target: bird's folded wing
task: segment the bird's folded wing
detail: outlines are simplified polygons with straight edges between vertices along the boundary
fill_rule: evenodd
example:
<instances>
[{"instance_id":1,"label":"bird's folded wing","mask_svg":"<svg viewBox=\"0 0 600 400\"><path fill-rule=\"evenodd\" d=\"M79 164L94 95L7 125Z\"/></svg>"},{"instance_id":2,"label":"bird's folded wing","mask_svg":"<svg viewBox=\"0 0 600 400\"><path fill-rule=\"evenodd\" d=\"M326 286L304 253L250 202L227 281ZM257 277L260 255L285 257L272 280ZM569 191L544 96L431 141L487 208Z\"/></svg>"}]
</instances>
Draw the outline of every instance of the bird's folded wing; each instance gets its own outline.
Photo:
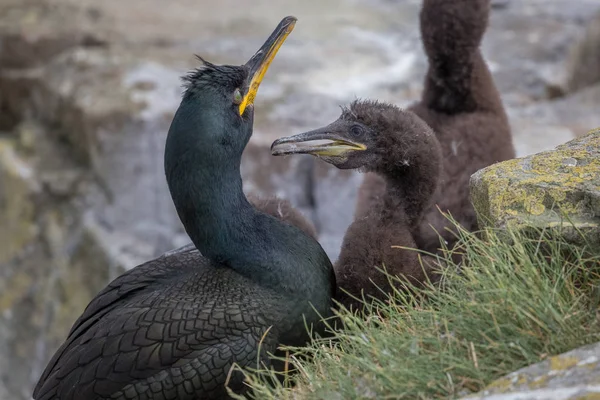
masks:
<instances>
[{"instance_id":1,"label":"bird's folded wing","mask_svg":"<svg viewBox=\"0 0 600 400\"><path fill-rule=\"evenodd\" d=\"M219 363L255 358L257 345L266 329L265 322L256 319L260 312L256 310L248 311L252 304L231 303L217 297L197 303L183 298L165 302L161 291L153 290L156 283L164 284L165 277L170 275L166 269L170 267L160 258L129 271L111 283L91 302L73 327L66 341L53 358L44 372L34 392L35 400L56 398L58 392L61 399L93 398L111 395L132 382L146 380L161 372L199 360L205 363ZM185 265L177 265L184 270L178 272L178 282L187 282ZM274 346L268 345L265 350L272 351Z\"/></svg>"}]
</instances>

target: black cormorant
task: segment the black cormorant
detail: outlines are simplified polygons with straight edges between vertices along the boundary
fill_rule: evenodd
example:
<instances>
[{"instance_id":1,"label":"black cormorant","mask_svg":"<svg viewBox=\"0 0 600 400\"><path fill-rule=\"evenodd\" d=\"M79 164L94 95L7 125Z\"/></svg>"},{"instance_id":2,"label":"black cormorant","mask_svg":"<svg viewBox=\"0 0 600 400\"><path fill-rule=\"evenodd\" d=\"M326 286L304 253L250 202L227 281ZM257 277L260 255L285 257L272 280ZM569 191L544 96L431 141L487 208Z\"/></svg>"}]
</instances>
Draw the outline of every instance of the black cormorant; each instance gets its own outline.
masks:
<instances>
[{"instance_id":1,"label":"black cormorant","mask_svg":"<svg viewBox=\"0 0 600 400\"><path fill-rule=\"evenodd\" d=\"M243 367L271 364L267 353L274 353L278 344L301 345L308 339L307 326L313 325L317 332L323 328L318 314L329 317L335 285L331 263L319 243L299 229L252 207L243 194L240 172L241 155L252 133L254 97L268 66L295 23L295 17L286 17L257 53L243 66L218 66L207 62L186 77L186 89L169 131L165 153L165 169L168 185L179 216L194 245L167 254L132 269L113 281L92 300L46 368L34 391L34 400L147 399L228 399L225 383L236 393L245 392L241 373L229 374L233 363Z\"/></svg>"}]
</instances>

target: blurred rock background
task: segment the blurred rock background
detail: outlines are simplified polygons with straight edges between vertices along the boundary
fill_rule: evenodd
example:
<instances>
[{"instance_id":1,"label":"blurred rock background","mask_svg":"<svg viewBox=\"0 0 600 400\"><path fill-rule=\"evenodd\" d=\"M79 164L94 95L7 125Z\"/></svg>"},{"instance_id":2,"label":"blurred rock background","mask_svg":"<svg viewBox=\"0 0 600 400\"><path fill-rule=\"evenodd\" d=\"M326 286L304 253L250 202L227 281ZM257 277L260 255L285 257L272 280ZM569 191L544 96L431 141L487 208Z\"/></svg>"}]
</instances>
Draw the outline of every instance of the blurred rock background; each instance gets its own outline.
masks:
<instances>
[{"instance_id":1,"label":"blurred rock background","mask_svg":"<svg viewBox=\"0 0 600 400\"><path fill-rule=\"evenodd\" d=\"M247 192L287 197L315 221L325 248L334 260L344 232L352 217L359 174L339 171L308 157L273 158L268 154L271 141L277 137L322 125L338 116L339 106L357 97L373 97L405 105L419 98L426 62L420 46L418 23L419 0L290 0L253 2L186 0L0 0L0 400L29 399L32 386L78 315L97 291L121 272L188 241L171 204L163 174L162 155L168 125L181 97L179 76L195 65L194 52L216 63L241 63L250 57L284 15L295 15L300 21L268 73L256 102L255 134L245 154L242 168ZM493 3L492 17L483 48L507 107L519 156L552 148L600 124L600 3L596 0L498 0Z\"/></svg>"}]
</instances>

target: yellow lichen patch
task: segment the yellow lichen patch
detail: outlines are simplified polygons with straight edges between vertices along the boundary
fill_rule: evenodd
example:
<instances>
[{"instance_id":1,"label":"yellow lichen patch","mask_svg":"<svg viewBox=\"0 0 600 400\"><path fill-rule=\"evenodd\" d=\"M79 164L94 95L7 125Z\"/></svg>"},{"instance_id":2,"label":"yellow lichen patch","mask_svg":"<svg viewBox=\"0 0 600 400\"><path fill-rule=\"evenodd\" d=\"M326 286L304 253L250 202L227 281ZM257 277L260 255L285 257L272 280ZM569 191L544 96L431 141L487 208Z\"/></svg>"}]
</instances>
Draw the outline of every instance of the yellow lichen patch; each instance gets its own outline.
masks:
<instances>
[{"instance_id":1,"label":"yellow lichen patch","mask_svg":"<svg viewBox=\"0 0 600 400\"><path fill-rule=\"evenodd\" d=\"M484 182L482 183L488 188L489 208L490 216L494 217L500 215L502 210L506 208L505 204L513 199L512 196L507 196L510 193L509 188L511 185L510 174L506 177L499 176L498 171L490 170L488 176L488 170L483 177ZM517 162L519 160L510 160L505 163ZM493 182L493 184L488 184L488 182ZM508 210L511 207L506 207Z\"/></svg>"},{"instance_id":2,"label":"yellow lichen patch","mask_svg":"<svg viewBox=\"0 0 600 400\"><path fill-rule=\"evenodd\" d=\"M530 172L540 175L553 174L565 175L565 177L572 175L582 177L595 172L587 167L598 163L590 157L590 153L584 149L566 149L562 150L545 152L535 155L530 158L530 163L531 167Z\"/></svg>"},{"instance_id":3,"label":"yellow lichen patch","mask_svg":"<svg viewBox=\"0 0 600 400\"><path fill-rule=\"evenodd\" d=\"M558 371L568 369L573 367L577 365L580 361L577 357L556 356L549 358L550 364L550 369L553 371Z\"/></svg>"},{"instance_id":4,"label":"yellow lichen patch","mask_svg":"<svg viewBox=\"0 0 600 400\"><path fill-rule=\"evenodd\" d=\"M473 176L471 190L473 202L482 224L500 227L525 223L530 217L545 226L550 223L577 220L582 223L589 222L595 224L594 217L599 214L594 197L600 190L600 128L555 149L527 157L498 163L479 171Z\"/></svg>"},{"instance_id":5,"label":"yellow lichen patch","mask_svg":"<svg viewBox=\"0 0 600 400\"><path fill-rule=\"evenodd\" d=\"M567 196L566 195L566 191L562 188L549 188L546 192L555 202L559 202L559 203L565 200Z\"/></svg>"},{"instance_id":6,"label":"yellow lichen patch","mask_svg":"<svg viewBox=\"0 0 600 400\"><path fill-rule=\"evenodd\" d=\"M507 390L511 388L512 386L513 379L512 379L508 377L504 377L494 381L485 388L485 390L494 390L494 392L502 392Z\"/></svg>"},{"instance_id":7,"label":"yellow lichen patch","mask_svg":"<svg viewBox=\"0 0 600 400\"><path fill-rule=\"evenodd\" d=\"M531 382L528 386L532 389L536 389L542 387L544 387L549 379L549 377L544 375L545 376L542 376L538 377Z\"/></svg>"},{"instance_id":8,"label":"yellow lichen patch","mask_svg":"<svg viewBox=\"0 0 600 400\"><path fill-rule=\"evenodd\" d=\"M546 209L543 203L545 196L544 191L536 188L532 190L523 197L523 206L527 212L533 215L540 215L544 213Z\"/></svg>"},{"instance_id":9,"label":"yellow lichen patch","mask_svg":"<svg viewBox=\"0 0 600 400\"><path fill-rule=\"evenodd\" d=\"M599 135L600 135L600 127L597 127L592 129L586 133L586 136L588 136L595 133ZM600 137L599 140L600 142ZM600 143L599 144L600 146Z\"/></svg>"},{"instance_id":10,"label":"yellow lichen patch","mask_svg":"<svg viewBox=\"0 0 600 400\"><path fill-rule=\"evenodd\" d=\"M587 363L581 366L581 367L585 368L589 370L593 370L597 368L599 365L598 361L593 363Z\"/></svg>"},{"instance_id":11,"label":"yellow lichen patch","mask_svg":"<svg viewBox=\"0 0 600 400\"><path fill-rule=\"evenodd\" d=\"M519 375L519 376L516 382L515 381L515 385L523 385L527 383L528 382L528 378L527 377L523 375Z\"/></svg>"}]
</instances>

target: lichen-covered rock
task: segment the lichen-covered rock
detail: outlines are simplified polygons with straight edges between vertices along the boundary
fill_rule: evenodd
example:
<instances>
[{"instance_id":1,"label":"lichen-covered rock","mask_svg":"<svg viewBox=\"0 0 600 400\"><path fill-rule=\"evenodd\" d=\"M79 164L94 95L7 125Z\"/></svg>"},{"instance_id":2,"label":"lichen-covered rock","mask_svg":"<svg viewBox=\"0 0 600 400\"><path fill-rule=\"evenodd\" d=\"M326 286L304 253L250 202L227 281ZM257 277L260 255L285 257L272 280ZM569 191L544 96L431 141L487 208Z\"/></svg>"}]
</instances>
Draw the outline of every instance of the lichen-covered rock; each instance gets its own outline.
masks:
<instances>
[{"instance_id":1,"label":"lichen-covered rock","mask_svg":"<svg viewBox=\"0 0 600 400\"><path fill-rule=\"evenodd\" d=\"M527 157L505 161L480 170L471 177L471 196L481 225L499 228L523 229L528 227L555 228L566 240L576 243L600 244L600 129L596 129L581 137L559 146L554 150L540 153Z\"/></svg>"},{"instance_id":2,"label":"lichen-covered rock","mask_svg":"<svg viewBox=\"0 0 600 400\"><path fill-rule=\"evenodd\" d=\"M492 383L480 393L466 397L465 400L568 400L600 399L600 343L596 343L556 356L551 357L543 362L527 367L512 373Z\"/></svg>"}]
</instances>

